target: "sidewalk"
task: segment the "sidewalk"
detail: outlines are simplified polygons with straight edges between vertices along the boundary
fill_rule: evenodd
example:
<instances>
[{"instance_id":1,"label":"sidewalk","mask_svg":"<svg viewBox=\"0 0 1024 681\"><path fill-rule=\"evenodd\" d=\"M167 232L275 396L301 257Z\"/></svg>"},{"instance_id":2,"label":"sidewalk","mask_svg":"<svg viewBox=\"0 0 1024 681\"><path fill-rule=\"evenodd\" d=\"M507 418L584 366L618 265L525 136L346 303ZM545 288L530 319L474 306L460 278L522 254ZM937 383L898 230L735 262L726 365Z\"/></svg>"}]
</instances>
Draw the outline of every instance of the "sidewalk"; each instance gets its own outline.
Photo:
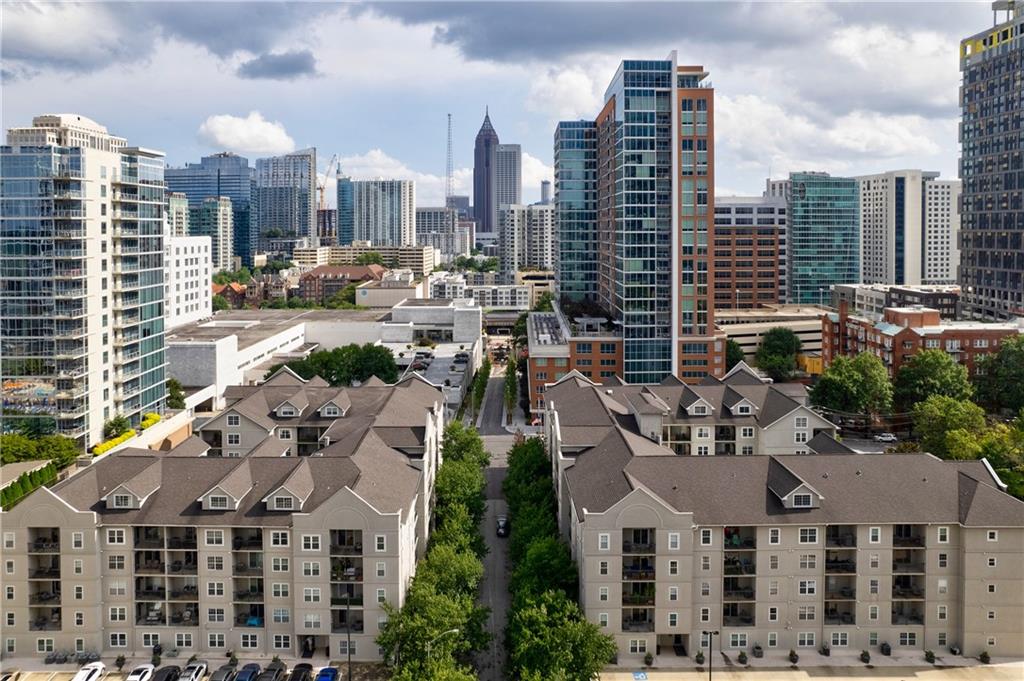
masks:
<instances>
[{"instance_id":1,"label":"sidewalk","mask_svg":"<svg viewBox=\"0 0 1024 681\"><path fill-rule=\"evenodd\" d=\"M894 681L1019 681L1024 678L1024 660L995 660L989 665L983 665L975 659L961 657L937 660L936 666L915 659L884 657L876 663L876 656L872 656L872 664L869 668L851 655L840 655L827 659L820 656L792 670L783 657L766 661L762 658L757 666L742 668L735 663L729 668L721 658L716 658L712 677L718 681L811 681L822 677L838 681L856 681L864 679L887 679ZM708 678L708 670L706 666L699 670L692 662L677 669L660 668L657 658L652 668L646 668L639 664L632 667L622 665L607 668L600 676L601 681L704 681Z\"/></svg>"}]
</instances>

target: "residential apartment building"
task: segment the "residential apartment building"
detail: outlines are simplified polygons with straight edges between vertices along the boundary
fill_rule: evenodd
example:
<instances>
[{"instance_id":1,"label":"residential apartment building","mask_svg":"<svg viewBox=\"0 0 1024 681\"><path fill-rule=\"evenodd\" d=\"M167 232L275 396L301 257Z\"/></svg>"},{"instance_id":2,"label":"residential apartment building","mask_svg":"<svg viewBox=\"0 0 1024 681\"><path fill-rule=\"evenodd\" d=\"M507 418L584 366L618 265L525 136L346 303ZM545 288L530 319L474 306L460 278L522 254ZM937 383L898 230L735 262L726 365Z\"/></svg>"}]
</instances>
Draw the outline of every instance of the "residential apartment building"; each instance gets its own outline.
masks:
<instances>
[{"instance_id":1,"label":"residential apartment building","mask_svg":"<svg viewBox=\"0 0 1024 681\"><path fill-rule=\"evenodd\" d=\"M495 157L496 163L495 173L496 189L496 205L500 215L503 206L510 205L518 205L522 203L521 148L519 144L497 144Z\"/></svg>"},{"instance_id":2,"label":"residential apartment building","mask_svg":"<svg viewBox=\"0 0 1024 681\"><path fill-rule=\"evenodd\" d=\"M958 208L960 182L938 180L939 173L916 170L899 170L857 177L860 197L861 269L861 282L906 285L954 283L959 262L958 238L960 221Z\"/></svg>"},{"instance_id":3,"label":"residential apartment building","mask_svg":"<svg viewBox=\"0 0 1024 681\"><path fill-rule=\"evenodd\" d=\"M473 248L470 230L459 218L458 210L453 207L426 207L415 209L415 245L432 247L439 251L443 260L448 261L460 256L468 256Z\"/></svg>"},{"instance_id":4,"label":"residential apartment building","mask_svg":"<svg viewBox=\"0 0 1024 681\"><path fill-rule=\"evenodd\" d=\"M530 292L528 287L512 285L497 285L495 286L471 286L466 288L465 297L472 298L478 306L486 310L494 309L524 311L530 310Z\"/></svg>"},{"instance_id":5,"label":"residential apartment building","mask_svg":"<svg viewBox=\"0 0 1024 681\"><path fill-rule=\"evenodd\" d=\"M1024 86L1024 6L1012 0L998 0L992 4L993 25L960 42L960 68L961 72L960 175L962 182L961 264L958 281L964 291L965 311L976 319L1010 319L1024 314L1024 165L1020 156L1024 143L1024 131L1019 122L1024 110L1019 94Z\"/></svg>"},{"instance_id":6,"label":"residential apartment building","mask_svg":"<svg viewBox=\"0 0 1024 681\"><path fill-rule=\"evenodd\" d=\"M502 205L500 212L500 225L499 242L500 266L503 272L516 272L522 269L551 270L555 265L554 246L554 206L549 204L521 205Z\"/></svg>"},{"instance_id":7,"label":"residential apartment building","mask_svg":"<svg viewBox=\"0 0 1024 681\"><path fill-rule=\"evenodd\" d=\"M234 253L231 246L235 243L234 235L233 208L229 197L208 197L190 209L189 235L208 237L211 242L211 261L215 272L232 271Z\"/></svg>"},{"instance_id":8,"label":"residential apartment building","mask_svg":"<svg viewBox=\"0 0 1024 681\"><path fill-rule=\"evenodd\" d=\"M485 111L485 117L475 139L473 177L473 216L477 224L477 237L486 243L493 243L496 239L498 213L497 190L497 149L499 145L499 138L489 118L489 111Z\"/></svg>"},{"instance_id":9,"label":"residential apartment building","mask_svg":"<svg viewBox=\"0 0 1024 681\"><path fill-rule=\"evenodd\" d=\"M831 286L836 284L859 283L861 274L860 253L859 183L855 178L835 177L819 172L791 173L787 181L767 181L766 196L784 195L787 201L789 218L787 285L787 304L824 304Z\"/></svg>"},{"instance_id":10,"label":"residential apartment building","mask_svg":"<svg viewBox=\"0 0 1024 681\"><path fill-rule=\"evenodd\" d=\"M695 383L705 376L724 374L724 339L715 331L713 289L714 263L705 246L714 240L714 95L702 66L678 66L674 52L663 60L623 60L605 93L605 103L595 120L592 139L587 134L590 126L563 123L555 134L556 183L568 173L576 175L583 164L582 193L593 192L594 219L587 223L586 198L580 214L578 205L563 205L571 196L556 190L556 213L572 212L571 230L593 232L597 285L582 293L582 301L596 305L617 324L623 337L623 379L632 383L654 383L671 374ZM591 191L586 178L587 155L593 149L596 177ZM559 237L559 248L580 245ZM568 153L578 141L583 158ZM584 275L576 283L588 281Z\"/></svg>"},{"instance_id":11,"label":"residential apartment building","mask_svg":"<svg viewBox=\"0 0 1024 681\"><path fill-rule=\"evenodd\" d=\"M373 180L351 180L354 239L358 241L368 241L385 246L410 246L416 244L416 223L415 182L408 180L394 180L377 179Z\"/></svg>"},{"instance_id":12,"label":"residential apartment building","mask_svg":"<svg viewBox=\"0 0 1024 681\"><path fill-rule=\"evenodd\" d=\"M787 207L784 199L767 197L727 197L716 199L714 211L714 306L716 310L735 308L746 309L783 302L787 285Z\"/></svg>"},{"instance_id":13,"label":"residential apartment building","mask_svg":"<svg viewBox=\"0 0 1024 681\"><path fill-rule=\"evenodd\" d=\"M340 165L336 187L337 195L337 239L335 244L323 244L327 245L350 245L355 238L355 232L354 221L355 217L354 208L354 190L351 177L340 174Z\"/></svg>"},{"instance_id":14,"label":"residential apartment building","mask_svg":"<svg viewBox=\"0 0 1024 681\"><path fill-rule=\"evenodd\" d=\"M513 282L517 285L527 286L530 293L530 307L532 308L536 306L543 295L548 294L554 297L556 293L556 273L552 270L525 270L527 271L516 271Z\"/></svg>"},{"instance_id":15,"label":"residential apartment building","mask_svg":"<svg viewBox=\"0 0 1024 681\"><path fill-rule=\"evenodd\" d=\"M956 285L908 285L902 286L887 284L846 284L833 286L831 306L838 310L841 302L845 301L851 311L881 317L885 308L921 306L938 310L942 319L956 319L960 305L960 287Z\"/></svg>"},{"instance_id":16,"label":"residential apartment building","mask_svg":"<svg viewBox=\"0 0 1024 681\"><path fill-rule=\"evenodd\" d=\"M195 236L172 236L167 239L165 259L165 329L168 330L212 316L212 291L210 285L214 272L212 268L212 247L209 237Z\"/></svg>"},{"instance_id":17,"label":"residential apartment building","mask_svg":"<svg viewBox=\"0 0 1024 681\"><path fill-rule=\"evenodd\" d=\"M383 266L372 264L370 265L325 265L319 266L301 275L298 282L299 296L305 301L314 303L323 304L342 291L350 285L371 281L380 281L388 270Z\"/></svg>"},{"instance_id":18,"label":"residential apartment building","mask_svg":"<svg viewBox=\"0 0 1024 681\"><path fill-rule=\"evenodd\" d=\"M136 426L145 412L162 412L165 396L164 318L160 303L164 299L165 205L162 152L129 145L89 118L73 114L35 116L30 127L11 128L0 151L0 174L4 179L4 200L0 212L0 315L3 319L0 341L3 369L2 399L6 418L22 415L47 421L60 434L76 438L86 447L101 441L103 423L116 414L124 414Z\"/></svg>"},{"instance_id":19,"label":"residential apartment building","mask_svg":"<svg viewBox=\"0 0 1024 681\"><path fill-rule=\"evenodd\" d=\"M246 655L297 657L305 651L361 661L380 660L376 637L386 617L384 603L399 607L426 545L443 420L440 391L416 378L391 386L371 381L358 388L333 388L317 378L306 382L285 370L260 387L232 388L227 409L205 425L202 439L194 436L169 452L127 449L97 460L86 470L53 487L41 489L3 515L6 619L0 625L6 654L26 657L56 649L95 649L105 655L148 656L156 643L183 656ZM237 438L244 444L229 451L220 448Z\"/></svg>"},{"instance_id":20,"label":"residential apartment building","mask_svg":"<svg viewBox=\"0 0 1024 681\"><path fill-rule=\"evenodd\" d=\"M184 193L178 192L169 192L166 196L167 201L166 214L166 219L168 227L168 236L173 237L184 237L189 235L189 222L190 214L188 198Z\"/></svg>"},{"instance_id":21,"label":"residential apartment building","mask_svg":"<svg viewBox=\"0 0 1024 681\"><path fill-rule=\"evenodd\" d=\"M891 376L895 375L900 366L922 349L943 349L956 361L964 365L971 377L979 373L977 358L997 351L1001 342L1007 337L1019 334L1024 328L1020 321L996 323L943 320L938 310L922 307L885 308L881 319L851 315L846 302L840 302L839 312L822 316L822 357L826 368L837 355L852 357L863 352L870 352L880 358Z\"/></svg>"},{"instance_id":22,"label":"residential apartment building","mask_svg":"<svg viewBox=\"0 0 1024 681\"><path fill-rule=\"evenodd\" d=\"M410 269L418 276L426 276L433 272L440 264L440 253L430 246L395 246L379 245L364 241L357 241L347 246L316 247L310 248L294 248L291 261L298 267L314 267L327 264L352 265L359 257L368 253L379 253L385 264L392 269Z\"/></svg>"},{"instance_id":23,"label":"residential apartment building","mask_svg":"<svg viewBox=\"0 0 1024 681\"><path fill-rule=\"evenodd\" d=\"M206 198L224 196L232 201L234 241L232 251L247 264L252 265L256 233L252 231L251 214L252 197L255 186L255 171L249 164L248 159L229 152L223 152L200 158L200 163L188 163L182 168L165 168L165 179L168 191L185 194L191 207L198 207Z\"/></svg>"},{"instance_id":24,"label":"residential apartment building","mask_svg":"<svg viewBox=\"0 0 1024 681\"><path fill-rule=\"evenodd\" d=\"M256 244L256 250L266 250L266 240L276 237L288 237L316 239L317 184L316 148L309 148L280 156L258 159L255 168L255 184L252 197L252 227L249 241Z\"/></svg>"},{"instance_id":25,"label":"residential apartment building","mask_svg":"<svg viewBox=\"0 0 1024 681\"><path fill-rule=\"evenodd\" d=\"M615 639L621 664L639 660L648 652L665 657L748 653L758 644L769 663L783 664L790 649L805 657L826 644L834 653L867 651L876 658L886 644L896 652L932 650L946 657L952 646L973 657L986 650L993 656L1020 657L1024 652L1024 585L1019 568L1024 548L1024 503L1010 496L985 461L944 461L927 454L820 453L815 455L681 456L621 424L595 428L587 416L630 407L620 388L598 390L582 404L571 386L565 396L551 389L545 426L556 478L560 528L579 566L580 602L586 618ZM781 417L795 429L801 412ZM714 642L703 634L716 631Z\"/></svg>"},{"instance_id":26,"label":"residential apartment building","mask_svg":"<svg viewBox=\"0 0 1024 681\"><path fill-rule=\"evenodd\" d=\"M556 275L558 296L563 300L579 302L590 298L597 289L597 241L595 232L597 192L596 184L597 168L596 124L592 121L561 121L556 128L554 141L555 215L554 249L556 254Z\"/></svg>"}]
</instances>

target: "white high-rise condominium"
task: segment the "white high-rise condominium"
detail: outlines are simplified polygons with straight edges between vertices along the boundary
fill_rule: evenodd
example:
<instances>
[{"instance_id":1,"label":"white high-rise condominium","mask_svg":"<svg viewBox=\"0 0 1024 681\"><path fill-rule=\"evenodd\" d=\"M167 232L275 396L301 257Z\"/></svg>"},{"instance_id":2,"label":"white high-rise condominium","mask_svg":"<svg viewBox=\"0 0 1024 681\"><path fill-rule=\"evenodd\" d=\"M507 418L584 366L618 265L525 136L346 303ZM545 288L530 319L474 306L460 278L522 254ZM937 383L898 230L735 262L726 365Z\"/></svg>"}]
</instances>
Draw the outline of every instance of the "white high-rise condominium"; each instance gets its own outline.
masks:
<instances>
[{"instance_id":1,"label":"white high-rise condominium","mask_svg":"<svg viewBox=\"0 0 1024 681\"><path fill-rule=\"evenodd\" d=\"M415 182L408 180L375 179L353 181L353 220L354 240L359 241L369 241L374 245L397 246L408 246L416 244L416 227Z\"/></svg>"},{"instance_id":2,"label":"white high-rise condominium","mask_svg":"<svg viewBox=\"0 0 1024 681\"><path fill-rule=\"evenodd\" d=\"M212 247L211 238L206 236L170 236L167 241L165 260L165 292L165 329L169 330L180 326L207 318L212 315L212 291L210 283L214 272L212 268Z\"/></svg>"},{"instance_id":3,"label":"white high-rise condominium","mask_svg":"<svg viewBox=\"0 0 1024 681\"><path fill-rule=\"evenodd\" d=\"M521 154L521 148L519 144L498 144L496 151L496 201L498 212L505 205L514 205L522 203Z\"/></svg>"},{"instance_id":4,"label":"white high-rise condominium","mask_svg":"<svg viewBox=\"0 0 1024 681\"><path fill-rule=\"evenodd\" d=\"M857 177L860 197L861 241L861 282L866 283L899 284L915 285L951 283L955 281L959 255L957 243L960 221L957 205L960 192L960 181L938 180L938 173L918 170L897 170L883 173Z\"/></svg>"},{"instance_id":5,"label":"white high-rise condominium","mask_svg":"<svg viewBox=\"0 0 1024 681\"><path fill-rule=\"evenodd\" d=\"M201 204L191 209L189 235L194 236L205 236L210 238L212 243L211 261L215 272L228 271L232 270L233 249L233 212L231 199L225 197L210 197L203 200Z\"/></svg>"},{"instance_id":6,"label":"white high-rise condominium","mask_svg":"<svg viewBox=\"0 0 1024 681\"><path fill-rule=\"evenodd\" d=\"M501 207L499 224L500 232L500 262L502 271L513 272L525 268L543 270L551 270L554 266L554 204L535 204L533 205L506 205Z\"/></svg>"},{"instance_id":7,"label":"white high-rise condominium","mask_svg":"<svg viewBox=\"0 0 1024 681\"><path fill-rule=\"evenodd\" d=\"M58 433L79 439L84 447L101 441L104 421L120 413L137 426L146 412L162 412L165 398L164 318L158 302L164 300L164 153L132 146L89 118L72 114L35 116L30 127L9 129L6 146L0 147L0 174L4 179L4 200L0 209L0 315L4 321L0 337L0 355L4 357L2 394L6 424L13 427L19 418L52 424Z\"/></svg>"},{"instance_id":8,"label":"white high-rise condominium","mask_svg":"<svg viewBox=\"0 0 1024 681\"><path fill-rule=\"evenodd\" d=\"M167 201L166 218L169 236L187 236L189 232L189 221L190 215L188 199L186 194L179 192L168 192L166 195Z\"/></svg>"},{"instance_id":9,"label":"white high-rise condominium","mask_svg":"<svg viewBox=\"0 0 1024 681\"><path fill-rule=\"evenodd\" d=\"M450 207L422 207L415 210L416 245L433 247L440 251L442 257L446 262L459 256L468 256L472 247L470 231L468 227L460 223L457 209Z\"/></svg>"}]
</instances>

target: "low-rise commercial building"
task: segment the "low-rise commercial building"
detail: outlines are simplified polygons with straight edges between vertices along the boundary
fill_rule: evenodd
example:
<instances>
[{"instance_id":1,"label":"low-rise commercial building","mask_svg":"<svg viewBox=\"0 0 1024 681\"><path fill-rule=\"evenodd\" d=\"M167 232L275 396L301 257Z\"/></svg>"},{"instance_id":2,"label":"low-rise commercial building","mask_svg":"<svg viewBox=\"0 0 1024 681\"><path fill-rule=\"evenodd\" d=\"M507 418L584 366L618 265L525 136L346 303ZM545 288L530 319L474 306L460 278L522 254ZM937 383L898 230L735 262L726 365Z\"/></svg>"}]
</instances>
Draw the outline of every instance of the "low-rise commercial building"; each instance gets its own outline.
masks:
<instances>
[{"instance_id":1,"label":"low-rise commercial building","mask_svg":"<svg viewBox=\"0 0 1024 681\"><path fill-rule=\"evenodd\" d=\"M298 267L315 267L328 264L337 265L353 265L362 256L368 253L379 253L386 266L395 269L411 269L418 276L428 276L441 262L440 253L431 246L398 246L378 245L363 241L355 241L351 245L339 246L327 246L308 248L295 248L292 252L291 260Z\"/></svg>"},{"instance_id":2,"label":"low-rise commercial building","mask_svg":"<svg viewBox=\"0 0 1024 681\"><path fill-rule=\"evenodd\" d=\"M956 361L966 366L970 376L977 375L979 370L977 361L980 356L996 352L1005 338L1019 334L1024 328L1024 321L994 323L942 320L938 310L922 307L885 308L881 319L851 315L846 302L840 302L839 313L830 313L822 317L822 357L826 368L838 356L852 357L863 352L870 352L880 358L892 377L902 365L922 349L943 349Z\"/></svg>"},{"instance_id":3,"label":"low-rise commercial building","mask_svg":"<svg viewBox=\"0 0 1024 681\"><path fill-rule=\"evenodd\" d=\"M325 265L319 266L301 275L299 279L299 294L305 301L314 303L323 304L350 285L371 281L380 281L388 270L384 266L373 264L368 265Z\"/></svg>"},{"instance_id":4,"label":"low-rise commercial building","mask_svg":"<svg viewBox=\"0 0 1024 681\"><path fill-rule=\"evenodd\" d=\"M812 305L768 305L750 309L730 309L716 312L716 321L728 339L737 342L742 349L747 361L752 361L765 333L774 328L785 328L791 330L801 342L801 353L805 355L820 355L822 334L820 320L822 315L828 312L828 308Z\"/></svg>"},{"instance_id":5,"label":"low-rise commercial building","mask_svg":"<svg viewBox=\"0 0 1024 681\"><path fill-rule=\"evenodd\" d=\"M412 270L388 270L379 281L369 281L359 285L356 290L356 304L375 309L390 309L404 300L425 298L426 281L416 277Z\"/></svg>"},{"instance_id":6,"label":"low-rise commercial building","mask_svg":"<svg viewBox=\"0 0 1024 681\"><path fill-rule=\"evenodd\" d=\"M961 288L956 285L938 285L846 284L833 286L832 293L832 307L837 309L844 300L852 311L880 317L886 307L905 307L919 305L939 310L943 319L957 319Z\"/></svg>"}]
</instances>

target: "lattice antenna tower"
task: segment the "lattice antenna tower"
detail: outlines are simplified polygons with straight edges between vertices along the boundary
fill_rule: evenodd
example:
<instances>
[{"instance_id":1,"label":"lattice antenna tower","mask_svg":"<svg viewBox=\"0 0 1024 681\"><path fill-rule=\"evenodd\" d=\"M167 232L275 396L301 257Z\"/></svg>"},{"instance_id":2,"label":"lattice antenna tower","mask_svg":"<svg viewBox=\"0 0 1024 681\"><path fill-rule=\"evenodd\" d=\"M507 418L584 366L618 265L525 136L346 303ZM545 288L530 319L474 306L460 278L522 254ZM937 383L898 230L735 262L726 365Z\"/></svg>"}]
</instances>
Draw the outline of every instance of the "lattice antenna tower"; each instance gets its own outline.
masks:
<instances>
[{"instance_id":1,"label":"lattice antenna tower","mask_svg":"<svg viewBox=\"0 0 1024 681\"><path fill-rule=\"evenodd\" d=\"M453 187L453 175L454 171L452 137L452 116L449 112L447 115L447 144L446 167L445 192L445 203L446 207L452 207Z\"/></svg>"}]
</instances>

